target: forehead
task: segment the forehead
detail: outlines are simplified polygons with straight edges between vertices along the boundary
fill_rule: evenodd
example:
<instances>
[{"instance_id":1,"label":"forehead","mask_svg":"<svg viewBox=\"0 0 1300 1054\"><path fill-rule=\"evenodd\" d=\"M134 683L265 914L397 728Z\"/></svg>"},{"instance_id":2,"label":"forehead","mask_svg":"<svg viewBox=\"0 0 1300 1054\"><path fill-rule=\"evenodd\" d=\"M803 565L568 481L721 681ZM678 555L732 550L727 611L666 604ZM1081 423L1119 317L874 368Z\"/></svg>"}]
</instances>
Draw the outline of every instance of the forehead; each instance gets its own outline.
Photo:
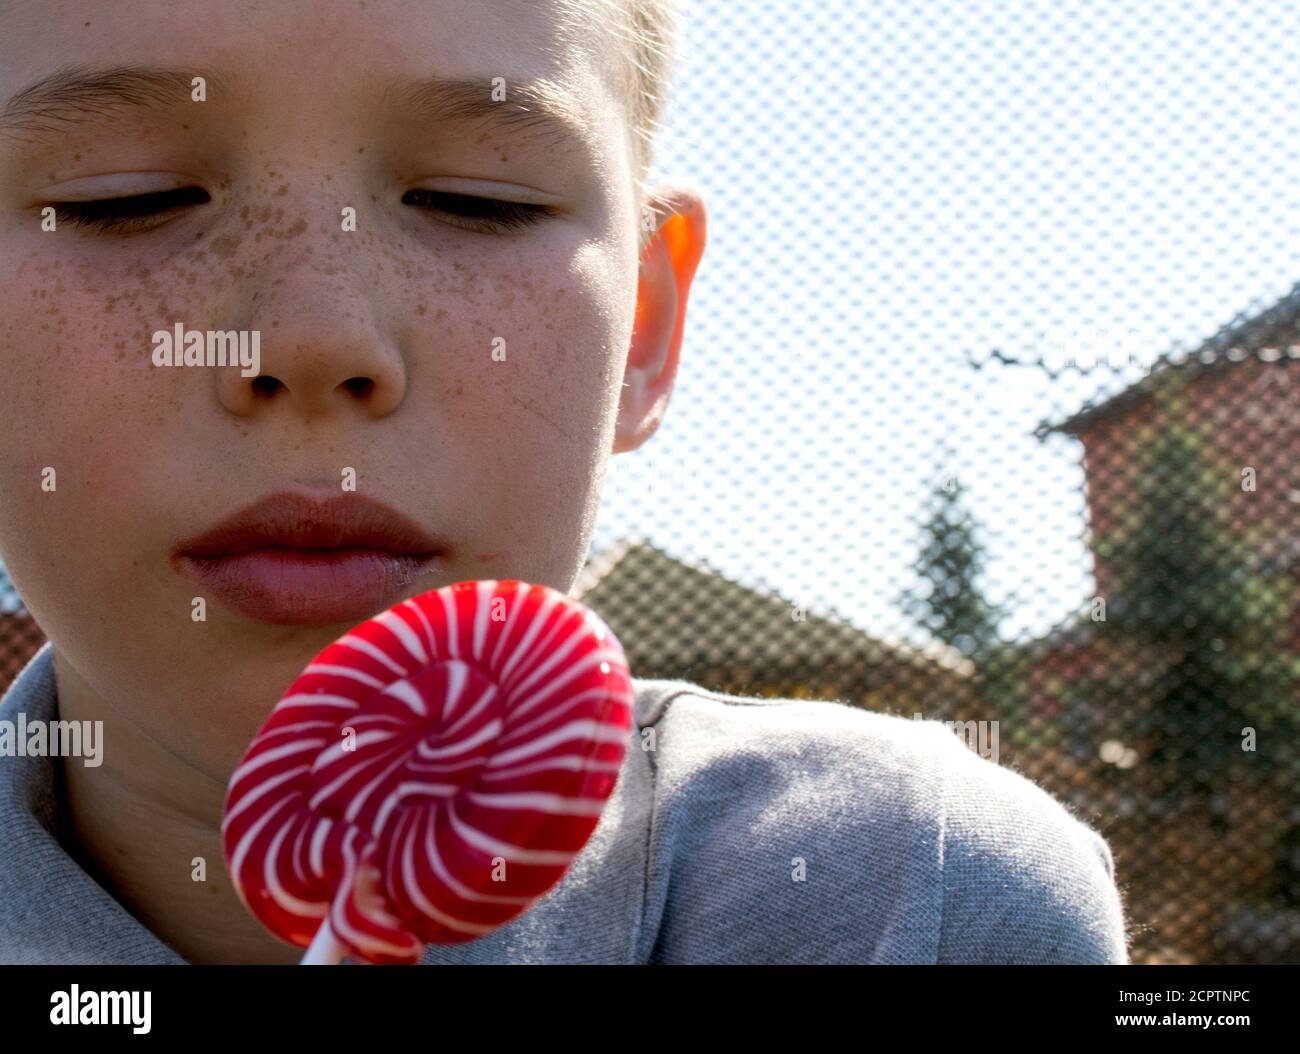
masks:
<instances>
[{"instance_id":1,"label":"forehead","mask_svg":"<svg viewBox=\"0 0 1300 1054\"><path fill-rule=\"evenodd\" d=\"M0 0L0 109L16 94L59 71L146 65L164 67L183 76L187 69L214 75L227 92L227 100L260 109L312 100L313 110L361 116L397 102L448 102L420 89L432 82L482 84L486 95L498 83L515 110L554 110L594 138L624 115L619 94L623 57L592 4L570 0L279 0L274 5L250 0L115 0L110 12L96 0L71 0L52 6L45 0ZM521 88L511 99L511 84Z\"/></svg>"}]
</instances>

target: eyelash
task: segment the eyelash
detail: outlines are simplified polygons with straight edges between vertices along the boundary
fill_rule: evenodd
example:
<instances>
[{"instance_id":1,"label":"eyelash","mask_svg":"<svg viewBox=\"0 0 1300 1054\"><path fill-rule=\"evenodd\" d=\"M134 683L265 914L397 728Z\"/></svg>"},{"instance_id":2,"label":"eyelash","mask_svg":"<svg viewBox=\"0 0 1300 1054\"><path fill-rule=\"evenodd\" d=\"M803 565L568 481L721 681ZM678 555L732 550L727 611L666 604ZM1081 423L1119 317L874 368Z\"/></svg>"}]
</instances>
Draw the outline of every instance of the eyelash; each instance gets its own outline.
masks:
<instances>
[{"instance_id":1,"label":"eyelash","mask_svg":"<svg viewBox=\"0 0 1300 1054\"><path fill-rule=\"evenodd\" d=\"M422 189L413 189L403 196L403 202L433 211L455 216L462 221L454 224L472 230L486 229L495 232L518 230L537 223L556 214L556 210L549 206ZM442 208L430 203L430 199L436 199L453 208ZM455 205L464 211L456 211Z\"/></svg>"},{"instance_id":2,"label":"eyelash","mask_svg":"<svg viewBox=\"0 0 1300 1054\"><path fill-rule=\"evenodd\" d=\"M210 195L196 187L117 198L75 202L51 202L57 220L70 222L77 226L122 234L130 233L158 225L156 221L164 214L189 205L202 204L210 201Z\"/></svg>"},{"instance_id":3,"label":"eyelash","mask_svg":"<svg viewBox=\"0 0 1300 1054\"><path fill-rule=\"evenodd\" d=\"M160 225L157 221L166 214L192 205L205 204L211 200L207 192L197 188L182 189L93 201L51 203L57 219L85 228L120 234L132 233ZM526 228L556 214L556 210L549 206L422 189L407 191L402 201L452 218L451 225L472 231L498 233Z\"/></svg>"}]
</instances>

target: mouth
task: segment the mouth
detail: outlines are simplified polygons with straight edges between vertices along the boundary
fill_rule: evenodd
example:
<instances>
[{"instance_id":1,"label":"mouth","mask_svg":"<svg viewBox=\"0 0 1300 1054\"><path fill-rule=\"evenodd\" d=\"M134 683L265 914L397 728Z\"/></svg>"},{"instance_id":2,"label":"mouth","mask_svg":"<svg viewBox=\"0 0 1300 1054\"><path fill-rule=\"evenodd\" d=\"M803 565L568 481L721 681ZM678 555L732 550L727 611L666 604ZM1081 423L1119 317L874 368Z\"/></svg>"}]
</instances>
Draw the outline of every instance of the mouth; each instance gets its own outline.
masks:
<instances>
[{"instance_id":1,"label":"mouth","mask_svg":"<svg viewBox=\"0 0 1300 1054\"><path fill-rule=\"evenodd\" d=\"M316 625L343 622L359 623L398 602L413 582L446 566L449 546L400 514L371 499L352 494L320 499L293 492L280 492L247 507L204 534L180 543L172 556L176 570L202 587L227 609L257 621L281 625Z\"/></svg>"}]
</instances>

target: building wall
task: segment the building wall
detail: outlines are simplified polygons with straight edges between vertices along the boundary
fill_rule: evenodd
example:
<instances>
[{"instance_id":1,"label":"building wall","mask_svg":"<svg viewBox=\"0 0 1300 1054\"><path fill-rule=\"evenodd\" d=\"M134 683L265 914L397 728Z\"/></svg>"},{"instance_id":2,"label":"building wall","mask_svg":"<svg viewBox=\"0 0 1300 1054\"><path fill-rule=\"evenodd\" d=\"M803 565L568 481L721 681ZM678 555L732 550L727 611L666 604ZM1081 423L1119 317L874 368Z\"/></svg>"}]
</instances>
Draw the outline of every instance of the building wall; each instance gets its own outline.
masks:
<instances>
[{"instance_id":1,"label":"building wall","mask_svg":"<svg viewBox=\"0 0 1300 1054\"><path fill-rule=\"evenodd\" d=\"M1227 515L1233 530L1282 573L1297 571L1300 553L1300 369L1292 362L1265 363L1253 358L1193 378L1172 411L1163 409L1149 396L1100 417L1081 430L1093 542L1122 533L1131 514L1133 497L1138 488L1139 452L1169 424L1173 413L1201 431L1209 454L1231 488L1233 506ZM1095 569L1098 594L1112 596L1114 572L1104 557L1097 556ZM1243 489L1243 469L1253 469L1253 490Z\"/></svg>"}]
</instances>

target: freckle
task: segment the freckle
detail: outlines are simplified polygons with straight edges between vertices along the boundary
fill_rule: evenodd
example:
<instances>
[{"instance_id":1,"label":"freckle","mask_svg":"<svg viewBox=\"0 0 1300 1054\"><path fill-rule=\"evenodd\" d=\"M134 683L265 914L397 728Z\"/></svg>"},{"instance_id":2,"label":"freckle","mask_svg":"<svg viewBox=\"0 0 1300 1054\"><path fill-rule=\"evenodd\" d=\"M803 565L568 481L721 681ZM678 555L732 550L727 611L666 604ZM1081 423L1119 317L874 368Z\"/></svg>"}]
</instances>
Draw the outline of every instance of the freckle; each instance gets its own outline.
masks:
<instances>
[{"instance_id":1,"label":"freckle","mask_svg":"<svg viewBox=\"0 0 1300 1054\"><path fill-rule=\"evenodd\" d=\"M357 151L360 155L360 153L364 153L365 148L366 147L362 146L360 148L359 146Z\"/></svg>"},{"instance_id":2,"label":"freckle","mask_svg":"<svg viewBox=\"0 0 1300 1054\"><path fill-rule=\"evenodd\" d=\"M285 238L294 238L302 234L308 228L305 220L300 218L299 221L286 231L284 235Z\"/></svg>"},{"instance_id":3,"label":"freckle","mask_svg":"<svg viewBox=\"0 0 1300 1054\"><path fill-rule=\"evenodd\" d=\"M183 122L181 126L183 130L189 130L189 125Z\"/></svg>"},{"instance_id":4,"label":"freckle","mask_svg":"<svg viewBox=\"0 0 1300 1054\"><path fill-rule=\"evenodd\" d=\"M422 316L426 314L427 310L427 306L424 304L420 304L417 308L417 314Z\"/></svg>"},{"instance_id":5,"label":"freckle","mask_svg":"<svg viewBox=\"0 0 1300 1054\"><path fill-rule=\"evenodd\" d=\"M240 238L231 234L226 234L214 240L211 244L212 251L218 255L224 257L228 257L233 254L240 244Z\"/></svg>"},{"instance_id":6,"label":"freckle","mask_svg":"<svg viewBox=\"0 0 1300 1054\"><path fill-rule=\"evenodd\" d=\"M271 216L271 210L269 206L263 206L257 217L259 222L264 224L267 223Z\"/></svg>"},{"instance_id":7,"label":"freckle","mask_svg":"<svg viewBox=\"0 0 1300 1054\"><path fill-rule=\"evenodd\" d=\"M241 220L247 223L249 219L250 207L246 205L240 210L239 216Z\"/></svg>"},{"instance_id":8,"label":"freckle","mask_svg":"<svg viewBox=\"0 0 1300 1054\"><path fill-rule=\"evenodd\" d=\"M275 197L283 196L288 193L288 184L283 184L277 189Z\"/></svg>"}]
</instances>

